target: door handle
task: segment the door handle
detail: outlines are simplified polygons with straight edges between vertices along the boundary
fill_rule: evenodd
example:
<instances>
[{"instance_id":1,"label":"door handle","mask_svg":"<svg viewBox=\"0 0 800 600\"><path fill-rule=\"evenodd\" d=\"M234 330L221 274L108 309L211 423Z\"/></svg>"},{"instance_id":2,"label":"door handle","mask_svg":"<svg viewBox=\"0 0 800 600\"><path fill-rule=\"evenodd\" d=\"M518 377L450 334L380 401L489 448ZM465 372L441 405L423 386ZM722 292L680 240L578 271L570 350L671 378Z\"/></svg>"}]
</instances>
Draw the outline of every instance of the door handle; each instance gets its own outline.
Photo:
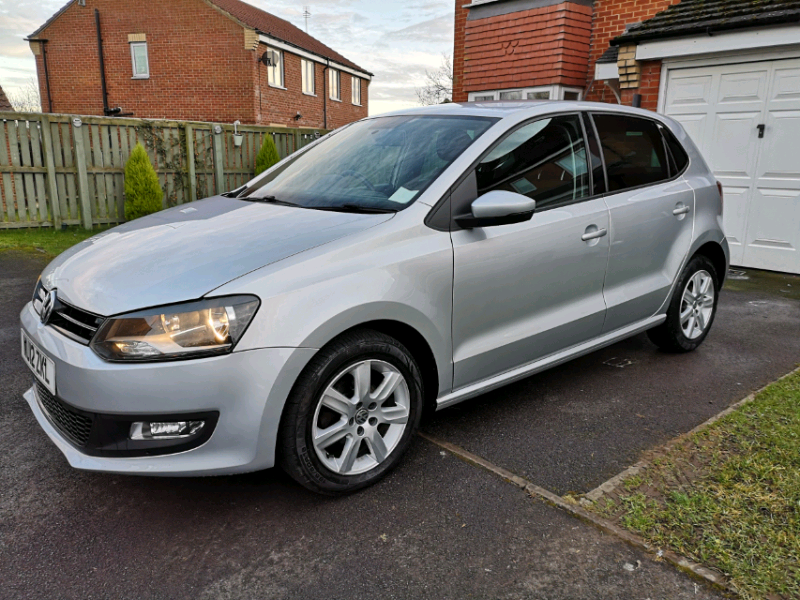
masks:
<instances>
[{"instance_id":1,"label":"door handle","mask_svg":"<svg viewBox=\"0 0 800 600\"><path fill-rule=\"evenodd\" d=\"M757 126L758 134L758 138L762 138L764 137L765 129L765 124L758 124Z\"/></svg>"},{"instance_id":2,"label":"door handle","mask_svg":"<svg viewBox=\"0 0 800 600\"><path fill-rule=\"evenodd\" d=\"M585 233L581 237L581 241L588 241L602 237L607 234L607 229L603 228L604 229L597 229L597 230Z\"/></svg>"},{"instance_id":3,"label":"door handle","mask_svg":"<svg viewBox=\"0 0 800 600\"><path fill-rule=\"evenodd\" d=\"M690 211L690 207L688 206L683 206L681 207L675 208L673 211L673 215L678 216L686 214Z\"/></svg>"}]
</instances>

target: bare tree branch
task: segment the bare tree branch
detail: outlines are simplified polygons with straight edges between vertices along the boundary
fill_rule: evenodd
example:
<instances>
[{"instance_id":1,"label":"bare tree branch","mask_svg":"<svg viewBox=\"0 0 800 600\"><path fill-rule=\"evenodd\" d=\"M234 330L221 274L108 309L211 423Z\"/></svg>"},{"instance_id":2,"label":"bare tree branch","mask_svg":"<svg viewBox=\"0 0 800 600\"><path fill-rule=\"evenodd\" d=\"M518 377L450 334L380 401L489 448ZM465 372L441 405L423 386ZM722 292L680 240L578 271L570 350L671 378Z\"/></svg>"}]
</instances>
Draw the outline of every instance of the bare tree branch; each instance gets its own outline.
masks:
<instances>
[{"instance_id":1,"label":"bare tree branch","mask_svg":"<svg viewBox=\"0 0 800 600\"><path fill-rule=\"evenodd\" d=\"M42 109L39 88L35 78L31 78L24 86L13 92L8 93L7 96L14 109L19 112L41 112Z\"/></svg>"},{"instance_id":2,"label":"bare tree branch","mask_svg":"<svg viewBox=\"0 0 800 600\"><path fill-rule=\"evenodd\" d=\"M431 105L452 102L453 80L453 67L451 54L442 54L442 65L437 69L431 72L426 70L426 83L424 87L415 89L420 105Z\"/></svg>"}]
</instances>

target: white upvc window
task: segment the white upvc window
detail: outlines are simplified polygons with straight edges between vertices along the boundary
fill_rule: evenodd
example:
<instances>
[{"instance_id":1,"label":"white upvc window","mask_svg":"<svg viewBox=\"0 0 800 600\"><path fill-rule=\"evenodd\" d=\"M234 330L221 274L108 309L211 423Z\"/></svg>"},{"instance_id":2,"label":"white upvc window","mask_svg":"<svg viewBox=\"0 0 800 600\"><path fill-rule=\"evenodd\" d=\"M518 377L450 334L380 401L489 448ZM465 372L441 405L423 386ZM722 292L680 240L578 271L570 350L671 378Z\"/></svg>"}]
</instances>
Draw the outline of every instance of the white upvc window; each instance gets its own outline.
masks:
<instances>
[{"instance_id":1,"label":"white upvc window","mask_svg":"<svg viewBox=\"0 0 800 600\"><path fill-rule=\"evenodd\" d=\"M329 97L334 100L341 101L340 84L340 71L336 69L330 68L328 73L329 85Z\"/></svg>"},{"instance_id":2,"label":"white upvc window","mask_svg":"<svg viewBox=\"0 0 800 600\"><path fill-rule=\"evenodd\" d=\"M305 59L301 59L302 81L302 93L309 95L315 95L315 64L313 61Z\"/></svg>"},{"instance_id":3,"label":"white upvc window","mask_svg":"<svg viewBox=\"0 0 800 600\"><path fill-rule=\"evenodd\" d=\"M548 86L543 86L502 90L492 90L476 92L470 92L468 96L469 101L507 100L511 101L524 99L533 100L580 100L582 95L582 89L566 87L559 85L550 85Z\"/></svg>"},{"instance_id":4,"label":"white upvc window","mask_svg":"<svg viewBox=\"0 0 800 600\"><path fill-rule=\"evenodd\" d=\"M267 52L270 63L267 67L268 79L268 85L275 87L284 88L284 74L283 51L268 47Z\"/></svg>"},{"instance_id":5,"label":"white upvc window","mask_svg":"<svg viewBox=\"0 0 800 600\"><path fill-rule=\"evenodd\" d=\"M351 80L351 86L352 94L351 92L352 102L353 105L361 105L361 78L352 75Z\"/></svg>"},{"instance_id":6,"label":"white upvc window","mask_svg":"<svg viewBox=\"0 0 800 600\"><path fill-rule=\"evenodd\" d=\"M147 43L146 41L144 42L136 42L130 43L132 62L133 74L133 78L140 79L146 79L150 77Z\"/></svg>"}]
</instances>

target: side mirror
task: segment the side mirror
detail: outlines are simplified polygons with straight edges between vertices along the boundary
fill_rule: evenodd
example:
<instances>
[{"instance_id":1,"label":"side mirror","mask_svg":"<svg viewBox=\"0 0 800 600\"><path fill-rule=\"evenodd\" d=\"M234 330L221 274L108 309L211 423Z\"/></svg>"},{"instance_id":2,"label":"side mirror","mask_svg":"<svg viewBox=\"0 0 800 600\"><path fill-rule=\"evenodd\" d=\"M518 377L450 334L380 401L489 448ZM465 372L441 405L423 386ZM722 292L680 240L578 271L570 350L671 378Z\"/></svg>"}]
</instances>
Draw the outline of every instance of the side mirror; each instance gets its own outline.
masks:
<instances>
[{"instance_id":1,"label":"side mirror","mask_svg":"<svg viewBox=\"0 0 800 600\"><path fill-rule=\"evenodd\" d=\"M465 229L511 224L530 220L535 210L536 204L535 200L514 192L495 190L478 197L471 205L471 214L454 217L456 222L461 227Z\"/></svg>"}]
</instances>

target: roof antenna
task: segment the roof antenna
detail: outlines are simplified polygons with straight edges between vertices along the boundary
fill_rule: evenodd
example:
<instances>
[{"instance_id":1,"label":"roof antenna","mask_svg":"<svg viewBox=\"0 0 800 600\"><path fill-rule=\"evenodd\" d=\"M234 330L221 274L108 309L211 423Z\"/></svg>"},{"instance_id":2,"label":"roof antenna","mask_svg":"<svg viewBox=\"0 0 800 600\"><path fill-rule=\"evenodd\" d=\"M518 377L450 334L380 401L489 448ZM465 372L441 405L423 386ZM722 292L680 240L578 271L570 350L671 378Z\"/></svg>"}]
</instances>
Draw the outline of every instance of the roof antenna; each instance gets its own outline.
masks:
<instances>
[{"instance_id":1,"label":"roof antenna","mask_svg":"<svg viewBox=\"0 0 800 600\"><path fill-rule=\"evenodd\" d=\"M311 16L312 16L309 10L309 6L304 6L303 9L302 17L304 18L305 22L305 28L307 34L308 32L308 21Z\"/></svg>"}]
</instances>

